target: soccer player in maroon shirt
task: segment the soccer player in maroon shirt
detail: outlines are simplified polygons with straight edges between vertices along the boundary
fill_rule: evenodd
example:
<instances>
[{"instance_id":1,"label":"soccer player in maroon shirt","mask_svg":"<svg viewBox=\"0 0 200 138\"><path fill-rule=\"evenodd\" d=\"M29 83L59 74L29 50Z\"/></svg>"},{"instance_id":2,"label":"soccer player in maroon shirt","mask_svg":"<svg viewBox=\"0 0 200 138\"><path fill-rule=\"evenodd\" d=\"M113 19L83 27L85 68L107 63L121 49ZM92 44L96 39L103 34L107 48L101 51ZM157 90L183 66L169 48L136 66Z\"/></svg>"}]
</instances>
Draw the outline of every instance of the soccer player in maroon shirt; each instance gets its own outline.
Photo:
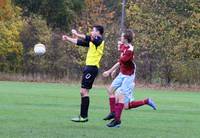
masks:
<instances>
[{"instance_id":1,"label":"soccer player in maroon shirt","mask_svg":"<svg viewBox=\"0 0 200 138\"><path fill-rule=\"evenodd\" d=\"M107 77L114 72L115 72L118 67L120 68L120 72L116 78L113 81L111 85L108 89L110 108L110 113L104 119L104 120L108 120L113 119L110 123L107 124L108 127L119 127L121 123L121 116L123 109L127 109L136 108L140 106L147 105L151 106L154 110L156 110L156 106L154 102L150 99L146 99L137 101L133 101L133 97L132 94L134 89L135 83L135 78L136 66L134 62L133 63L134 57L134 48L131 44L132 40L133 40L134 34L131 30L127 30L123 35L122 33L121 39L118 43L118 49L120 52L120 56L119 60L112 68L107 71L104 72L102 76Z\"/></svg>"}]
</instances>

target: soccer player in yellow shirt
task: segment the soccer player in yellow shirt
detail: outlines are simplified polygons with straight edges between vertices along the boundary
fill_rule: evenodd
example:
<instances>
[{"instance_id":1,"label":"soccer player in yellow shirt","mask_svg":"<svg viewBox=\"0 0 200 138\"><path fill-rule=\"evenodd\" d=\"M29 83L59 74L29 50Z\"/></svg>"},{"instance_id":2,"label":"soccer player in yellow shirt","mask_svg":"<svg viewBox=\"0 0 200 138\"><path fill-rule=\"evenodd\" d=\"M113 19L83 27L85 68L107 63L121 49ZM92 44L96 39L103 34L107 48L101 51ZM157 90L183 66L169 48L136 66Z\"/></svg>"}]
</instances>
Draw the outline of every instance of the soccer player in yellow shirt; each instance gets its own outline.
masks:
<instances>
[{"instance_id":1,"label":"soccer player in yellow shirt","mask_svg":"<svg viewBox=\"0 0 200 138\"><path fill-rule=\"evenodd\" d=\"M80 115L77 117L70 119L74 122L87 122L88 120L88 116L89 102L90 104L89 97L89 91L92 87L94 81L98 73L98 70L100 66L99 63L102 57L104 49L104 42L103 37L104 29L103 27L99 25L95 25L92 30L90 34L90 35L79 34L76 30L72 30L72 34L79 38L73 38L66 35L63 35L62 37L63 41L68 41L80 46L88 47L88 50L86 60L86 64L83 70L83 74L82 78L80 94L81 94L81 98Z\"/></svg>"}]
</instances>

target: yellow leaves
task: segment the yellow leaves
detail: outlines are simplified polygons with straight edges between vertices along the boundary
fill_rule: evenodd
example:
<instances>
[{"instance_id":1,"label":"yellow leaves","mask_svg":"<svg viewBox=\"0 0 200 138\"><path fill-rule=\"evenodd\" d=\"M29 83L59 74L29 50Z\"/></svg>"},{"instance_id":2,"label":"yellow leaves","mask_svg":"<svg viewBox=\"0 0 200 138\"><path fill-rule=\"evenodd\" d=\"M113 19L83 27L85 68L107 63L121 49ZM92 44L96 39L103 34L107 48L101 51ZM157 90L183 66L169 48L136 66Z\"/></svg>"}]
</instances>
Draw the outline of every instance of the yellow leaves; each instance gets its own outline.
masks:
<instances>
[{"instance_id":1,"label":"yellow leaves","mask_svg":"<svg viewBox=\"0 0 200 138\"><path fill-rule=\"evenodd\" d=\"M163 5L158 1L157 0L156 5L150 5L153 4L149 1L129 1L127 9L127 18L129 23L129 27L133 28L138 31L140 36L142 36L141 39L146 38L148 38L144 41L141 41L140 45L144 45L144 44L148 43L152 50L153 48L154 50L155 46L159 47L160 49L156 48L161 51L165 51L165 53L175 53L175 55L179 57L183 57L184 54L188 56L188 58L190 58L195 57L192 55L197 55L197 52L194 52L194 47L198 47L196 46L200 43L196 43L200 40L199 35L200 31L200 26L199 22L200 18L200 14L197 12L193 11L190 17L185 17L184 14L181 16L181 14L176 12L176 10L171 10L171 7L166 7L170 5L161 6ZM163 14L159 13L163 10L165 14ZM158 12L156 8L160 8ZM165 8L164 11L162 8ZM197 57L199 56L194 56Z\"/></svg>"},{"instance_id":2,"label":"yellow leaves","mask_svg":"<svg viewBox=\"0 0 200 138\"><path fill-rule=\"evenodd\" d=\"M131 1L132 2L128 3L128 8L126 9L126 13L128 17L132 16L137 15L142 12L142 11L138 4L135 4Z\"/></svg>"},{"instance_id":3,"label":"yellow leaves","mask_svg":"<svg viewBox=\"0 0 200 138\"><path fill-rule=\"evenodd\" d=\"M136 50L140 57L139 61L144 59L141 57L145 57L151 58L148 60L155 60L159 59L159 62L157 66L158 68L165 67L165 65L169 65L173 71L174 78L178 80L193 80L194 77L197 76L200 66L200 22L200 14L195 1L194 0L195 4L190 8L191 1L188 1L188 3L184 3L183 1L174 0L173 8L169 0L163 1L156 1L156 5L151 1L144 1L146 0L135 1L129 0L127 7L127 20L129 28L133 28L138 34L135 40L135 44ZM195 66L194 61L199 62L199 66ZM166 72L159 72L167 76ZM183 10L188 9L189 11ZM193 67L190 66L193 64ZM199 78L195 80L199 80Z\"/></svg>"},{"instance_id":4,"label":"yellow leaves","mask_svg":"<svg viewBox=\"0 0 200 138\"><path fill-rule=\"evenodd\" d=\"M49 43L51 38L50 39L51 34L51 30L48 28L47 23L46 21L41 18L43 17L33 17L31 20L31 22L34 27L36 32L37 32L38 38L40 43L48 44ZM28 23L25 24L28 25ZM26 25L25 27L27 27Z\"/></svg>"},{"instance_id":5,"label":"yellow leaves","mask_svg":"<svg viewBox=\"0 0 200 138\"><path fill-rule=\"evenodd\" d=\"M1 0L0 3L1 3L0 10L0 21L5 20L11 18L12 18L14 12L12 8L10 0Z\"/></svg>"},{"instance_id":6,"label":"yellow leaves","mask_svg":"<svg viewBox=\"0 0 200 138\"><path fill-rule=\"evenodd\" d=\"M19 36L23 23L20 19L18 14L17 16L17 11L18 13L19 9L16 9L16 11L14 6L13 8L9 0L6 1L4 1L5 7L5 8L0 7L0 9L2 12L3 13L0 18L0 39L1 37L0 46L0 56L5 56L10 53L16 53L17 55L21 55L22 49L22 44L19 39Z\"/></svg>"},{"instance_id":7,"label":"yellow leaves","mask_svg":"<svg viewBox=\"0 0 200 138\"><path fill-rule=\"evenodd\" d=\"M140 7L136 4L135 3L132 7L133 12L141 12L141 11Z\"/></svg>"},{"instance_id":8,"label":"yellow leaves","mask_svg":"<svg viewBox=\"0 0 200 138\"><path fill-rule=\"evenodd\" d=\"M171 37L175 37L177 35L177 31L175 29L171 29L169 32L169 34Z\"/></svg>"}]
</instances>

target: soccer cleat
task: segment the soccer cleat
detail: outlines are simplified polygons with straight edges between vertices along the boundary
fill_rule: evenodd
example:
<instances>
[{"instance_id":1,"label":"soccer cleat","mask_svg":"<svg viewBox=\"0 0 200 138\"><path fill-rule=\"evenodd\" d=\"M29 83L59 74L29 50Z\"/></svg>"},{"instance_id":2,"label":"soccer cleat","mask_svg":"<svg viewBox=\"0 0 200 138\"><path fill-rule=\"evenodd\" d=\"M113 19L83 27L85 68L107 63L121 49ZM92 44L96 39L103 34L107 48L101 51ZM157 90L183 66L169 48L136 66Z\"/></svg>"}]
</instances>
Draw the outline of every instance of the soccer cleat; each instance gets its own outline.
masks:
<instances>
[{"instance_id":1,"label":"soccer cleat","mask_svg":"<svg viewBox=\"0 0 200 138\"><path fill-rule=\"evenodd\" d=\"M88 118L84 118L80 116L77 117L73 118L72 117L71 121L76 122L87 122L88 120Z\"/></svg>"},{"instance_id":2,"label":"soccer cleat","mask_svg":"<svg viewBox=\"0 0 200 138\"><path fill-rule=\"evenodd\" d=\"M113 112L109 113L103 120L109 120L114 118L115 117L115 113Z\"/></svg>"},{"instance_id":3,"label":"soccer cleat","mask_svg":"<svg viewBox=\"0 0 200 138\"><path fill-rule=\"evenodd\" d=\"M152 99L148 98L147 102L148 100L148 103L146 103L154 109L155 111L157 108L156 109L156 105Z\"/></svg>"},{"instance_id":4,"label":"soccer cleat","mask_svg":"<svg viewBox=\"0 0 200 138\"><path fill-rule=\"evenodd\" d=\"M115 128L119 128L120 127L121 121L113 120L111 122L107 124L107 127Z\"/></svg>"}]
</instances>

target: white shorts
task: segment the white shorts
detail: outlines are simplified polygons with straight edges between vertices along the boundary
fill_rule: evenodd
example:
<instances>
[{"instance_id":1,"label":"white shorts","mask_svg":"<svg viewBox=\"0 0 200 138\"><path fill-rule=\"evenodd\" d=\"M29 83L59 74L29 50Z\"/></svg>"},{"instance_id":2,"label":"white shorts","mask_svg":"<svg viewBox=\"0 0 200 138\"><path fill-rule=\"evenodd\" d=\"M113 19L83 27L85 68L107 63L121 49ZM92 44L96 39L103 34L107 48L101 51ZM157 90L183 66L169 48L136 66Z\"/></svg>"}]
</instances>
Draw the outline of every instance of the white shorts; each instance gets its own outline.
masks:
<instances>
[{"instance_id":1,"label":"white shorts","mask_svg":"<svg viewBox=\"0 0 200 138\"><path fill-rule=\"evenodd\" d=\"M122 74L123 73L119 73L118 75L113 81L111 85L112 88L116 90L116 94L123 94L125 96L125 100L124 103L128 103L134 100L133 94L135 85L135 73L132 75L131 76Z\"/></svg>"}]
</instances>

